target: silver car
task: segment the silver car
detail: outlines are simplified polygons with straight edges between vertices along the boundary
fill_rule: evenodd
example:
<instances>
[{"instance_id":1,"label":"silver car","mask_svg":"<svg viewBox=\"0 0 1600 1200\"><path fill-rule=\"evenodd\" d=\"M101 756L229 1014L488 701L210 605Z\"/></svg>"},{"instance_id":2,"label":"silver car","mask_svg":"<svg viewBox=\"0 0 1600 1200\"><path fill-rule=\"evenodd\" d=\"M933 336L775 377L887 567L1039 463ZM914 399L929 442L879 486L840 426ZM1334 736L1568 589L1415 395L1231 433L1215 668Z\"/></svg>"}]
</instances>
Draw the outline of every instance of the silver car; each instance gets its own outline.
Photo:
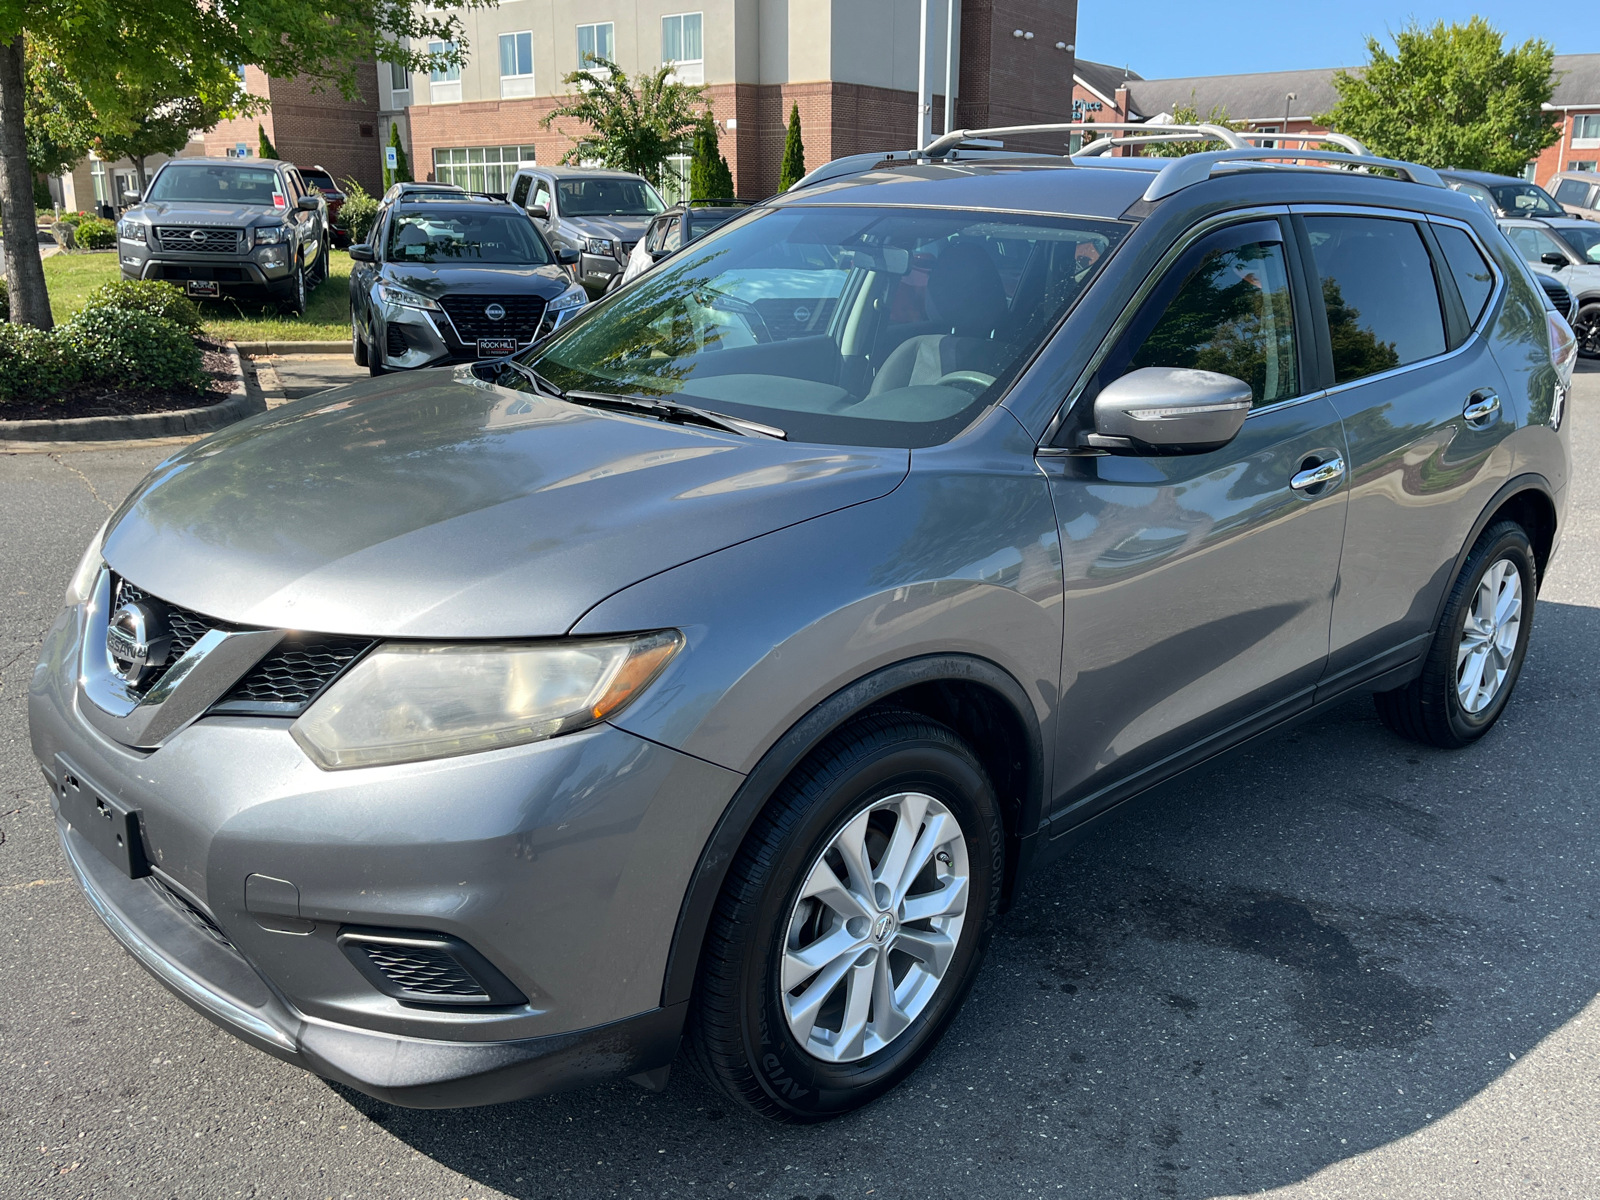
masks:
<instances>
[{"instance_id":1,"label":"silver car","mask_svg":"<svg viewBox=\"0 0 1600 1200\"><path fill-rule=\"evenodd\" d=\"M1446 748L1485 736L1512 697L1567 504L1571 335L1484 212L1421 166L1351 156L1400 177L1264 163L1237 149L1168 160L972 157L960 146L834 167L705 238L515 357L379 380L297 401L180 450L134 489L86 551L30 684L31 743L51 787L64 852L93 907L133 956L196 1010L264 1051L397 1105L487 1104L623 1076L657 1089L680 1052L727 1094L774 1119L814 1121L864 1104L906 1078L953 1021L1016 888L1119 806L1240 745L1361 692L1398 735Z\"/></svg>"},{"instance_id":2,"label":"silver car","mask_svg":"<svg viewBox=\"0 0 1600 1200\"><path fill-rule=\"evenodd\" d=\"M664 211L666 206L649 182L632 173L594 168L523 168L513 179L507 195L512 202L526 209L550 244L558 250L572 250L576 255L575 277L597 295L622 270L653 216Z\"/></svg>"}]
</instances>

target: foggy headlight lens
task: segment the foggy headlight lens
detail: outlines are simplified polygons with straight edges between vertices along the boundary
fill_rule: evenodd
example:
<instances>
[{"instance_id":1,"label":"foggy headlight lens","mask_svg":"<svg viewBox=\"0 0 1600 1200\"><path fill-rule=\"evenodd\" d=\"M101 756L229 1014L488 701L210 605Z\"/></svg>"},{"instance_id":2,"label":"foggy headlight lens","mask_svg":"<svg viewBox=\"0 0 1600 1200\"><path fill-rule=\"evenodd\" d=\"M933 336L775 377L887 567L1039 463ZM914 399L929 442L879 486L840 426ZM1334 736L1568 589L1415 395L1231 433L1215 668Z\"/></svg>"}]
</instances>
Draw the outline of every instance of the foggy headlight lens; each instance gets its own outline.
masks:
<instances>
[{"instance_id":1,"label":"foggy headlight lens","mask_svg":"<svg viewBox=\"0 0 1600 1200\"><path fill-rule=\"evenodd\" d=\"M389 284L379 283L374 290L381 301L395 306L436 311L441 308L438 303L426 296Z\"/></svg>"},{"instance_id":2,"label":"foggy headlight lens","mask_svg":"<svg viewBox=\"0 0 1600 1200\"><path fill-rule=\"evenodd\" d=\"M341 677L290 729L299 746L322 768L333 770L445 757L538 741L600 722L626 705L657 676L683 644L680 633L668 631L603 640L526 643L393 643L379 647Z\"/></svg>"},{"instance_id":3,"label":"foggy headlight lens","mask_svg":"<svg viewBox=\"0 0 1600 1200\"><path fill-rule=\"evenodd\" d=\"M277 226L259 227L254 230L253 236L254 244L258 246L280 244L287 242L289 238L289 229L285 226L279 225Z\"/></svg>"},{"instance_id":4,"label":"foggy headlight lens","mask_svg":"<svg viewBox=\"0 0 1600 1200\"><path fill-rule=\"evenodd\" d=\"M102 551L109 518L102 525L85 551L66 591L64 604L70 607L88 602L92 597L102 564Z\"/></svg>"},{"instance_id":5,"label":"foggy headlight lens","mask_svg":"<svg viewBox=\"0 0 1600 1200\"><path fill-rule=\"evenodd\" d=\"M613 244L610 239L586 238L587 249L590 254L608 256L613 253Z\"/></svg>"},{"instance_id":6,"label":"foggy headlight lens","mask_svg":"<svg viewBox=\"0 0 1600 1200\"><path fill-rule=\"evenodd\" d=\"M564 292L549 303L548 307L549 311L558 312L581 307L588 302L588 293L581 285L573 284Z\"/></svg>"}]
</instances>

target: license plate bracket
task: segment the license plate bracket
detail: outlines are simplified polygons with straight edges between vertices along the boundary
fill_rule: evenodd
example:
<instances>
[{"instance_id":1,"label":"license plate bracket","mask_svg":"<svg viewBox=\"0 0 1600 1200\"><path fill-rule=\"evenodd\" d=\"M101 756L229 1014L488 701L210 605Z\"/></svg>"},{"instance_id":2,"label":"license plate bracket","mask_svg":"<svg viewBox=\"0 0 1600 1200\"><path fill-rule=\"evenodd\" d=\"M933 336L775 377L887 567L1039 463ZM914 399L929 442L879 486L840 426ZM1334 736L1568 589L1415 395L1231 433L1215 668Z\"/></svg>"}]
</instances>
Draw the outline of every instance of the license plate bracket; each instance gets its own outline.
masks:
<instances>
[{"instance_id":1,"label":"license plate bracket","mask_svg":"<svg viewBox=\"0 0 1600 1200\"><path fill-rule=\"evenodd\" d=\"M478 339L477 345L479 357L497 357L515 353L519 348L519 343L517 337L486 337Z\"/></svg>"},{"instance_id":2,"label":"license plate bracket","mask_svg":"<svg viewBox=\"0 0 1600 1200\"><path fill-rule=\"evenodd\" d=\"M140 810L111 796L108 791L89 781L70 763L58 758L57 789L62 814L78 833L132 879L147 876L151 873L143 842Z\"/></svg>"},{"instance_id":3,"label":"license plate bracket","mask_svg":"<svg viewBox=\"0 0 1600 1200\"><path fill-rule=\"evenodd\" d=\"M220 285L215 280L187 280L185 286L186 294L195 297L220 297Z\"/></svg>"}]
</instances>

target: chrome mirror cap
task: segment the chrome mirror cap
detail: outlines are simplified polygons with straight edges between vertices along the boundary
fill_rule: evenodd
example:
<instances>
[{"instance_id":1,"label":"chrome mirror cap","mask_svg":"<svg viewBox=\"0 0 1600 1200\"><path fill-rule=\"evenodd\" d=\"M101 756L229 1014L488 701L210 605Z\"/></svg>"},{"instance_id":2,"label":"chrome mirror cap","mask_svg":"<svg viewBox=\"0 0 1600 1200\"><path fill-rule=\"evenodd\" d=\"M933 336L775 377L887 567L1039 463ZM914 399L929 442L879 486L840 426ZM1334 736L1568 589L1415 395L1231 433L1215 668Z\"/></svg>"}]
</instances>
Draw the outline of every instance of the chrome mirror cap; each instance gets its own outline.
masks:
<instances>
[{"instance_id":1,"label":"chrome mirror cap","mask_svg":"<svg viewBox=\"0 0 1600 1200\"><path fill-rule=\"evenodd\" d=\"M1084 438L1089 447L1117 453L1168 455L1204 453L1224 446L1238 434L1253 402L1251 386L1231 376L1192 368L1147 367L1134 370L1104 386L1094 401L1094 431Z\"/></svg>"}]
</instances>

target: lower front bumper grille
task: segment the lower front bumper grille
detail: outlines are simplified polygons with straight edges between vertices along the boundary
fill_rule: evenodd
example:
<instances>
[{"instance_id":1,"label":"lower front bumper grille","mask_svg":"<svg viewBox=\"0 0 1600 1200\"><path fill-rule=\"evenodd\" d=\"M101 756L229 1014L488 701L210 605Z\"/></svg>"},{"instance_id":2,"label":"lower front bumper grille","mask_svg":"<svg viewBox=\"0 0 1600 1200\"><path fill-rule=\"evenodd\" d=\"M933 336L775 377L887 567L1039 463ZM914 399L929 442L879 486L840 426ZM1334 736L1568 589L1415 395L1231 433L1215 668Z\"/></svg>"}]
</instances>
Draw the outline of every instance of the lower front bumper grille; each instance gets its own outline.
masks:
<instances>
[{"instance_id":1,"label":"lower front bumper grille","mask_svg":"<svg viewBox=\"0 0 1600 1200\"><path fill-rule=\"evenodd\" d=\"M339 933L338 943L352 963L383 993L406 1003L448 1006L516 1005L526 1003L526 997L470 945L450 935L419 931L346 928Z\"/></svg>"},{"instance_id":2,"label":"lower front bumper grille","mask_svg":"<svg viewBox=\"0 0 1600 1200\"><path fill-rule=\"evenodd\" d=\"M530 342L537 334L547 303L543 297L526 295L457 295L442 297L440 302L461 340L468 344L476 343L478 338L515 336L520 343ZM495 307L502 311L501 317L491 318L487 312Z\"/></svg>"}]
</instances>

